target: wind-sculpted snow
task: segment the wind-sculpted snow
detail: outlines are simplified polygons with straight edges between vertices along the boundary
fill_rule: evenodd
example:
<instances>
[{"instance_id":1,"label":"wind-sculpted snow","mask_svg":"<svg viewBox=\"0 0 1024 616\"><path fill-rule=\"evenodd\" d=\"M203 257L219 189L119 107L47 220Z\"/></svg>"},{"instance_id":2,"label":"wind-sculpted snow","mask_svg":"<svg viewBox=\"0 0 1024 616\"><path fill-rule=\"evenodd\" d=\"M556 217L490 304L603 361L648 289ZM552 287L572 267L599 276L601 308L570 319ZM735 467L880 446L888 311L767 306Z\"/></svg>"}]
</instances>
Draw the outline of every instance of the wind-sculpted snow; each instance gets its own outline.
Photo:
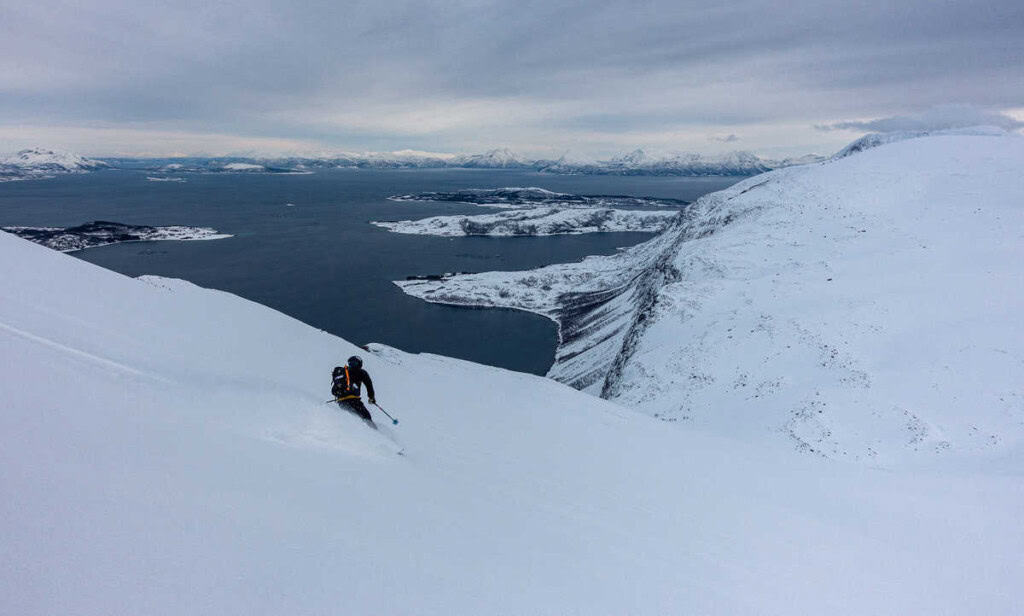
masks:
<instances>
[{"instance_id":1,"label":"wind-sculpted snow","mask_svg":"<svg viewBox=\"0 0 1024 616\"><path fill-rule=\"evenodd\" d=\"M560 343L550 377L662 418L721 433L776 433L805 452L882 463L970 455L998 457L1019 446L1024 429L1024 325L1019 317L1024 286L1024 207L1024 140L1013 136L942 136L897 141L825 164L778 170L752 178L696 201L663 235L619 254L525 272L497 272L398 284L408 293L432 302L517 308L544 314L560 324Z\"/></svg>"},{"instance_id":2,"label":"wind-sculpted snow","mask_svg":"<svg viewBox=\"0 0 1024 616\"><path fill-rule=\"evenodd\" d=\"M608 232L657 232L663 230L678 214L673 211L651 211L590 208L559 208L541 207L507 210L491 214L467 216L439 216L422 219L391 222L378 221L371 223L396 233L445 236L538 236Z\"/></svg>"},{"instance_id":3,"label":"wind-sculpted snow","mask_svg":"<svg viewBox=\"0 0 1024 616\"><path fill-rule=\"evenodd\" d=\"M206 240L221 239L232 237L207 227L175 226L155 226L132 225L103 221L97 221L67 228L53 227L34 227L16 226L0 227L0 229L53 249L65 252L125 242L169 240Z\"/></svg>"},{"instance_id":4,"label":"wind-sculpted snow","mask_svg":"<svg viewBox=\"0 0 1024 616\"><path fill-rule=\"evenodd\" d=\"M663 207L680 208L686 206L689 202L671 198L637 197L621 195L583 195L557 192L535 187L506 187L493 189L468 189L446 192L427 192L393 196L389 198L395 201L445 202L466 203L492 207L518 207L537 206L593 208L614 208L633 207L642 208Z\"/></svg>"}]
</instances>

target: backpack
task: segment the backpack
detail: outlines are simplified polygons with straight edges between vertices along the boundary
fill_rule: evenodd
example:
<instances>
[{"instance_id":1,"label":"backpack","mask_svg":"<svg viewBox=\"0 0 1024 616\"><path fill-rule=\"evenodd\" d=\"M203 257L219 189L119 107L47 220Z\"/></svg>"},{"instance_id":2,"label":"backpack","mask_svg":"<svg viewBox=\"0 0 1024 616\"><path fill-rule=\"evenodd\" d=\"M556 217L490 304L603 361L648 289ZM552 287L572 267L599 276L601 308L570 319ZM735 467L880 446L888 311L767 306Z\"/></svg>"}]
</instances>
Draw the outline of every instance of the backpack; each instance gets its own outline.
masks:
<instances>
[{"instance_id":1,"label":"backpack","mask_svg":"<svg viewBox=\"0 0 1024 616\"><path fill-rule=\"evenodd\" d=\"M336 368L334 372L332 391L332 395L340 399L351 397L358 397L362 394L360 384L354 381L351 377L348 366L340 369Z\"/></svg>"}]
</instances>

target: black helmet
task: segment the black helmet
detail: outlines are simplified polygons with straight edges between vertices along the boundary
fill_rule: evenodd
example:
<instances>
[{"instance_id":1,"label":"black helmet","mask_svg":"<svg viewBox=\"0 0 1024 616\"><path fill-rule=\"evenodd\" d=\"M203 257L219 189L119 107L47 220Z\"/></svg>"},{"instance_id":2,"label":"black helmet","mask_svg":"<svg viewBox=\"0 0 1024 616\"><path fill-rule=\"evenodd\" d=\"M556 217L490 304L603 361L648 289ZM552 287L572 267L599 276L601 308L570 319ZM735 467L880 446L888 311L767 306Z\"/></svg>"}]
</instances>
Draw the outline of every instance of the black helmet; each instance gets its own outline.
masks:
<instances>
[{"instance_id":1,"label":"black helmet","mask_svg":"<svg viewBox=\"0 0 1024 616\"><path fill-rule=\"evenodd\" d=\"M358 356L353 356L348 359L348 366L351 368L357 369L362 367L363 363L362 359Z\"/></svg>"}]
</instances>

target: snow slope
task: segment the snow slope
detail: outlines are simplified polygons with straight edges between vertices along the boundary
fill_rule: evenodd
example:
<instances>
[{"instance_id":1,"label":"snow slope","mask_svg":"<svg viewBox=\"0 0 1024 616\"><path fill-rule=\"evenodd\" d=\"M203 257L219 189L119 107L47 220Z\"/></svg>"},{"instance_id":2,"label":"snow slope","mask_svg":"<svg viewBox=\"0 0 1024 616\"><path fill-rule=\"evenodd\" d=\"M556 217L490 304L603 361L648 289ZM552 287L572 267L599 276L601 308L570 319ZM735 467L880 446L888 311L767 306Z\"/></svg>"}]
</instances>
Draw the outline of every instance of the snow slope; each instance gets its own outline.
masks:
<instances>
[{"instance_id":1,"label":"snow slope","mask_svg":"<svg viewBox=\"0 0 1024 616\"><path fill-rule=\"evenodd\" d=\"M882 471L802 456L768 445L678 429L546 379L429 355L411 355L381 346L364 355L383 404L402 421L376 434L324 402L330 368L358 348L260 305L173 279L130 279L0 232L0 436L0 614L664 614L893 614L1020 613L1024 531L1018 521L1024 497L1019 465L1002 470Z\"/></svg>"},{"instance_id":2,"label":"snow slope","mask_svg":"<svg viewBox=\"0 0 1024 616\"><path fill-rule=\"evenodd\" d=\"M885 144L828 163L785 169L757 176L705 197L687 209L677 225L651 241L619 254L527 272L500 272L396 283L409 293L434 302L521 308L543 314L560 322L561 342L550 376L660 418L719 434L776 435L802 451L884 465L927 464L968 460L1020 459L1024 426L1024 198L1024 139L1012 135L936 135Z\"/></svg>"}]
</instances>

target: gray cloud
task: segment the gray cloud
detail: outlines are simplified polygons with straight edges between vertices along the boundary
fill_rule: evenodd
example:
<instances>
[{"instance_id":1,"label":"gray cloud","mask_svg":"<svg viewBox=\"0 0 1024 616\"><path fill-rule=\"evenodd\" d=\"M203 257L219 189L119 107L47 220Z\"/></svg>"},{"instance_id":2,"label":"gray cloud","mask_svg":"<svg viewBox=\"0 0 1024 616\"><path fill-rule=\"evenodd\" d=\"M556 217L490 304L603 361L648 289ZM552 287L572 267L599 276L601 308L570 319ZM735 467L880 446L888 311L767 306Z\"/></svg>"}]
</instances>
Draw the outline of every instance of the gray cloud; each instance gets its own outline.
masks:
<instances>
[{"instance_id":1,"label":"gray cloud","mask_svg":"<svg viewBox=\"0 0 1024 616\"><path fill-rule=\"evenodd\" d=\"M954 100L997 110L1024 105L1024 4L1016 0L883 1L797 0L782 4L767 0L738 0L728 3L680 3L676 0L618 1L383 0L343 2L320 0L297 4L266 0L216 2L192 0L154 4L120 0L7 2L0 14L0 123L11 125L111 126L272 139L301 139L338 147L465 149L488 143L516 143L519 147L610 148L640 138L676 135L680 147L708 145L708 135L744 134L744 145L761 147L801 126L807 143L833 144L840 138L810 127L846 117L893 117Z\"/></svg>"},{"instance_id":2,"label":"gray cloud","mask_svg":"<svg viewBox=\"0 0 1024 616\"><path fill-rule=\"evenodd\" d=\"M1004 113L965 104L952 104L934 107L912 115L902 115L863 121L846 121L816 126L820 130L847 130L871 132L926 131L986 125L999 127L1008 130L1015 130L1024 127L1024 123Z\"/></svg>"},{"instance_id":3,"label":"gray cloud","mask_svg":"<svg viewBox=\"0 0 1024 616\"><path fill-rule=\"evenodd\" d=\"M713 135L709 136L709 140L716 141L726 143L731 143L739 141L741 139L735 134L730 134L726 135Z\"/></svg>"}]
</instances>

